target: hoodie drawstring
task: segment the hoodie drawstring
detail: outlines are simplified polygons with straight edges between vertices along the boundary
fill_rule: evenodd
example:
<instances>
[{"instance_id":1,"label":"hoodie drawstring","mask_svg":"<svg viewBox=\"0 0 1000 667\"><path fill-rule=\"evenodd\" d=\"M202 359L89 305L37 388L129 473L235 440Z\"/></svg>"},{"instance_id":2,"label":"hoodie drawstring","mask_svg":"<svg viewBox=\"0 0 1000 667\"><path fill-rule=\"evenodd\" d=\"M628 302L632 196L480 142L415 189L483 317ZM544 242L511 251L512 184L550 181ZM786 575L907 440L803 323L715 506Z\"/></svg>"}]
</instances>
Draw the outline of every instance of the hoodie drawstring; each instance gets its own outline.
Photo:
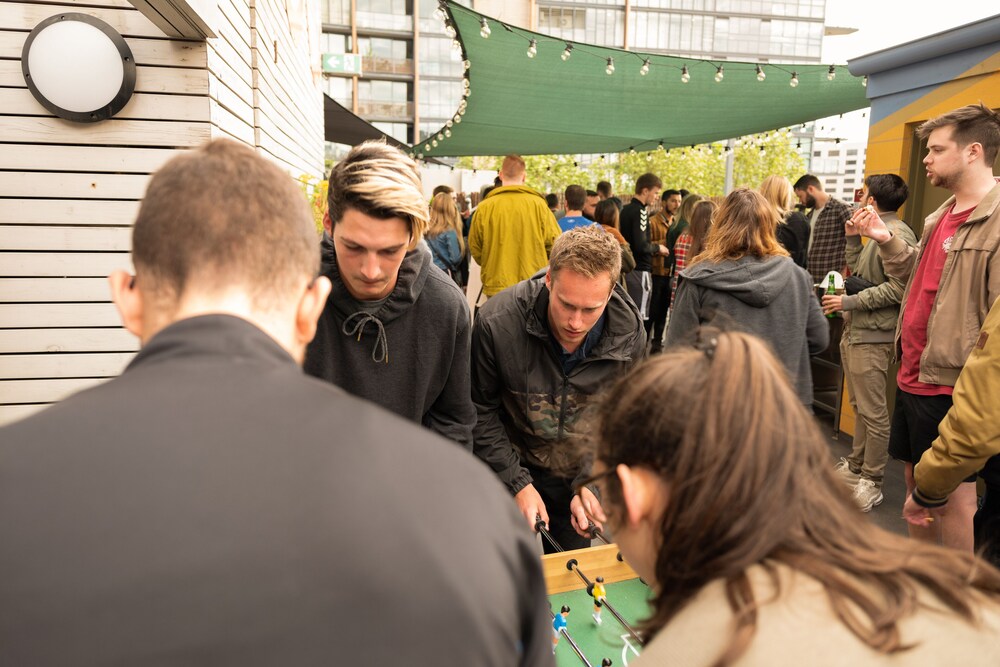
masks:
<instances>
[{"instance_id":1,"label":"hoodie drawstring","mask_svg":"<svg viewBox=\"0 0 1000 667\"><path fill-rule=\"evenodd\" d=\"M370 313L363 311L359 311L346 318L342 327L342 331L345 335L352 336L357 335L357 340L360 341L366 326L369 322L374 322L377 328L376 341L372 351L372 360L376 363L389 363L388 355L387 340L383 324L380 319ZM352 328L350 323L358 317ZM379 354L381 347L381 354Z\"/></svg>"}]
</instances>

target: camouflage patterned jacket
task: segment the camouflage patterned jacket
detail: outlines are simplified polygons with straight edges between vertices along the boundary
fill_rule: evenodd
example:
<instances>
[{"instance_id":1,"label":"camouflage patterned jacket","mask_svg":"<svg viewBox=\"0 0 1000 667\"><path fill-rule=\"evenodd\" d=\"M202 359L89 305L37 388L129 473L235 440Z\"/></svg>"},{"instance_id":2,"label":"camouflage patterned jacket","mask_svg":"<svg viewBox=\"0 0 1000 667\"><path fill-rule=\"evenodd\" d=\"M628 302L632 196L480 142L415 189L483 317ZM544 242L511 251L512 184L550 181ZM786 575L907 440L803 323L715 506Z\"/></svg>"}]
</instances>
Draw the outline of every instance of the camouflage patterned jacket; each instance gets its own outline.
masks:
<instances>
[{"instance_id":1,"label":"camouflage patterned jacket","mask_svg":"<svg viewBox=\"0 0 1000 667\"><path fill-rule=\"evenodd\" d=\"M645 351L645 334L637 309L618 284L607 307L604 331L590 354L566 375L553 349L547 321L548 291L541 278L533 278L519 283L491 298L479 311L472 333L472 394L478 415L474 435L474 452L492 468L514 494L533 481L522 461L548 470L558 466L563 476L572 477L580 472L580 460L566 461L560 454L572 452L579 416L587 401L610 380L625 372L643 358Z\"/></svg>"}]
</instances>

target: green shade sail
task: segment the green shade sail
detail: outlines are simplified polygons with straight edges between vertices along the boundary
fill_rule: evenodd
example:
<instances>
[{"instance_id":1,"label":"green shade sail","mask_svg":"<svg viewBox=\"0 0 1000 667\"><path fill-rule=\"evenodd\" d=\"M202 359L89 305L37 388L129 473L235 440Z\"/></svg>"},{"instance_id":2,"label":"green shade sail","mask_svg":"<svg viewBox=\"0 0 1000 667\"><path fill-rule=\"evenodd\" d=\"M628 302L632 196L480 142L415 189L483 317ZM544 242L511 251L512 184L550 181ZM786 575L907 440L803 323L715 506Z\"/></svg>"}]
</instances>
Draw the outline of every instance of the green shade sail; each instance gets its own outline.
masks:
<instances>
[{"instance_id":1,"label":"green shade sail","mask_svg":"<svg viewBox=\"0 0 1000 667\"><path fill-rule=\"evenodd\" d=\"M781 128L869 106L862 78L851 76L845 66L834 67L835 77L829 80L830 65L759 64L766 78L760 82L756 63L700 60L634 52L570 42L510 26L456 4L444 3L469 67L466 74L470 86L463 116L435 137L415 146L414 150L428 157L477 155L606 153L655 149L661 142L665 148L701 144ZM490 30L488 39L479 35L484 19ZM530 59L526 53L535 39L536 55ZM614 73L607 75L608 58L613 59ZM570 58L561 57L568 44L572 45ZM724 68L721 82L714 81L720 66ZM689 83L682 82L684 67L690 76ZM648 58L648 74L640 74ZM790 86L794 72L799 85Z\"/></svg>"}]
</instances>

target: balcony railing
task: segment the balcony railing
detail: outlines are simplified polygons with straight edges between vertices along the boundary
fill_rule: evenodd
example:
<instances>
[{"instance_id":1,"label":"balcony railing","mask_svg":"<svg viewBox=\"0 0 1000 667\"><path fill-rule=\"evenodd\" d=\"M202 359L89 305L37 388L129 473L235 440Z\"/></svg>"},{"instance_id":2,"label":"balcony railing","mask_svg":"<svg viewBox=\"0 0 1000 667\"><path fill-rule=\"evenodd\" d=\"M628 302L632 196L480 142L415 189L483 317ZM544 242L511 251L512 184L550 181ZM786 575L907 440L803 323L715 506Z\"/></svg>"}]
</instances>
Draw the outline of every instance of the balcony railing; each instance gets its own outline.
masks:
<instances>
[{"instance_id":1,"label":"balcony railing","mask_svg":"<svg viewBox=\"0 0 1000 667\"><path fill-rule=\"evenodd\" d=\"M414 106L412 102L395 102L358 99L358 114L363 117L372 117L389 119L408 120L412 119Z\"/></svg>"},{"instance_id":2,"label":"balcony railing","mask_svg":"<svg viewBox=\"0 0 1000 667\"><path fill-rule=\"evenodd\" d=\"M362 58L362 70L366 75L373 73L394 74L413 75L414 71L414 62L410 59L405 59L401 60L374 56L366 56Z\"/></svg>"}]
</instances>

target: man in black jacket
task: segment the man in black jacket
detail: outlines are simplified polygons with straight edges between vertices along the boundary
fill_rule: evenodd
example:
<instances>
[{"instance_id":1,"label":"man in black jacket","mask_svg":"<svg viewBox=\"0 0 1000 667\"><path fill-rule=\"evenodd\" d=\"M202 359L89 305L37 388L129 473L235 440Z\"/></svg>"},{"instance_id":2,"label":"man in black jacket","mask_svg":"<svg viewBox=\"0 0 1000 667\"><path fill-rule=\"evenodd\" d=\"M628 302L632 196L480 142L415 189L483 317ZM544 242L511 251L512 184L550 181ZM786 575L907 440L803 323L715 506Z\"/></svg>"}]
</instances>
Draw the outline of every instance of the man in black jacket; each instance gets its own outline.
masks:
<instances>
[{"instance_id":1,"label":"man in black jacket","mask_svg":"<svg viewBox=\"0 0 1000 667\"><path fill-rule=\"evenodd\" d=\"M398 149L379 142L368 142L356 147L331 171L322 245L322 273L333 285L314 339L306 351L305 371L427 427L470 450L476 413L470 397L469 353L471 320L466 296L449 276L435 266L429 249L420 241L430 219L416 164Z\"/></svg>"},{"instance_id":2,"label":"man in black jacket","mask_svg":"<svg viewBox=\"0 0 1000 667\"><path fill-rule=\"evenodd\" d=\"M132 235L135 277L117 271L109 280L124 323L143 343L142 351L119 377L0 431L0 664L13 666L100 665L217 666L440 665L443 651L453 665L552 665L543 580L532 540L501 487L473 456L401 418L303 374L298 366L331 286L319 271L311 213L291 178L241 144L219 140L171 161L152 178Z\"/></svg>"},{"instance_id":3,"label":"man in black jacket","mask_svg":"<svg viewBox=\"0 0 1000 667\"><path fill-rule=\"evenodd\" d=\"M638 178L635 185L635 194L630 202L622 208L620 216L621 233L629 244L636 262L636 268L626 275L626 285L628 293L639 309L648 337L653 323L649 318L652 284L652 257L657 254L665 256L669 254L665 245L651 243L648 215L648 205L656 200L662 187L662 180L652 173L646 173Z\"/></svg>"},{"instance_id":4,"label":"man in black jacket","mask_svg":"<svg viewBox=\"0 0 1000 667\"><path fill-rule=\"evenodd\" d=\"M472 355L473 395L478 414L475 436L475 451L507 485L529 527L541 516L563 549L589 547L587 513L600 519L601 513L597 498L585 488L578 497L573 494L573 479L585 476L588 471L575 450L580 431L579 418L589 399L607 383L639 362L645 354L645 336L637 310L618 283L622 252L617 241L598 226L573 228L556 239L547 272L502 291L480 309L473 331Z\"/></svg>"}]
</instances>

